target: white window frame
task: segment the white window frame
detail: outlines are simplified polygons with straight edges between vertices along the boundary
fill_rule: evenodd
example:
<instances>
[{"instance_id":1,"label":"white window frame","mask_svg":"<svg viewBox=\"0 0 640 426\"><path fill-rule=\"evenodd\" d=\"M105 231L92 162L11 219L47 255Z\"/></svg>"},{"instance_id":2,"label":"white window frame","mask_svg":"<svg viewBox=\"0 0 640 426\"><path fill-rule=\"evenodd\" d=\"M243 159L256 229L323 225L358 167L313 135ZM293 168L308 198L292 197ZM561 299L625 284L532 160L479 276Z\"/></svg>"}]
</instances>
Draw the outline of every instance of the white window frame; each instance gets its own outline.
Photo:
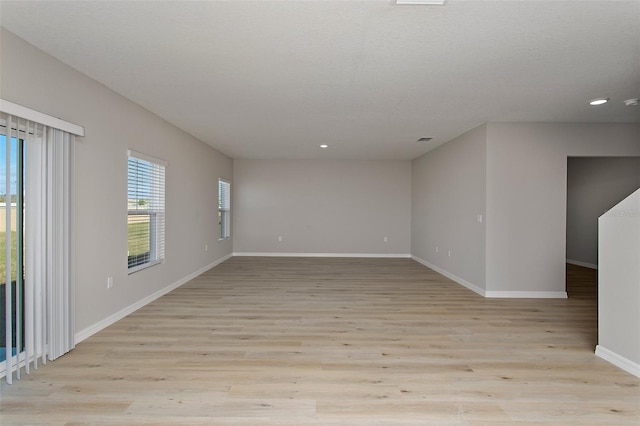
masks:
<instances>
[{"instance_id":1,"label":"white window frame","mask_svg":"<svg viewBox=\"0 0 640 426\"><path fill-rule=\"evenodd\" d=\"M218 240L222 241L230 239L231 235L231 182L223 178L219 178L218 183ZM222 190L226 185L226 191Z\"/></svg>"},{"instance_id":2,"label":"white window frame","mask_svg":"<svg viewBox=\"0 0 640 426\"><path fill-rule=\"evenodd\" d=\"M128 150L128 173L127 178L128 188L127 193L128 203L127 226L129 225L129 218L137 216L149 216L149 257L142 263L137 263L130 265L129 253L127 250L127 257L128 275L158 264L164 263L165 257L165 199L166 183L165 179L167 162L132 150ZM136 192L131 199L131 163L140 160L150 164L150 175L145 178L154 180L149 189L150 193L145 201L149 203L146 208L140 208L141 204L138 202L143 199ZM127 245L129 242L129 228L127 228Z\"/></svg>"}]
</instances>

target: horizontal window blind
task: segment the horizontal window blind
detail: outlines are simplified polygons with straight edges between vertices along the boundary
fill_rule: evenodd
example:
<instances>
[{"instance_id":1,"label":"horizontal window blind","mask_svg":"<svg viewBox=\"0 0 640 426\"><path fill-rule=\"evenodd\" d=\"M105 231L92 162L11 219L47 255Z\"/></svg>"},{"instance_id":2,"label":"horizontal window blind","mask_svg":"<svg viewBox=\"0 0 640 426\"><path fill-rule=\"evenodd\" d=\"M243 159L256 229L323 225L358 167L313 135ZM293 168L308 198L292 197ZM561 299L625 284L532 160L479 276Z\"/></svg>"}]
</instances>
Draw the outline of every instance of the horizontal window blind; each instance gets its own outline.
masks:
<instances>
[{"instance_id":1,"label":"horizontal window blind","mask_svg":"<svg viewBox=\"0 0 640 426\"><path fill-rule=\"evenodd\" d=\"M219 210L218 214L219 226L219 239L225 239L230 237L230 221L231 199L231 184L223 179L219 179L218 193L219 203Z\"/></svg>"},{"instance_id":2,"label":"horizontal window blind","mask_svg":"<svg viewBox=\"0 0 640 426\"><path fill-rule=\"evenodd\" d=\"M143 154L132 151L128 152L128 220L127 224L128 260L128 267L130 273L164 261L165 247L165 173L166 163Z\"/></svg>"}]
</instances>

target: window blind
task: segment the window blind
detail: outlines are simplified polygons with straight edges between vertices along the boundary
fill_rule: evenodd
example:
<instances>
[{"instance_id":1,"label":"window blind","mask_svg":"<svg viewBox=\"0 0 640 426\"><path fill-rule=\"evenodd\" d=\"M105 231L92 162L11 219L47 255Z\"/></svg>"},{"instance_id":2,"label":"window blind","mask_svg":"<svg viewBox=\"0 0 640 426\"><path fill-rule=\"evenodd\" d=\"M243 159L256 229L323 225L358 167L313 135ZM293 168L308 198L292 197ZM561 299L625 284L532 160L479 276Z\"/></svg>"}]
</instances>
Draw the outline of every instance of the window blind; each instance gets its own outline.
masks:
<instances>
[{"instance_id":1,"label":"window blind","mask_svg":"<svg viewBox=\"0 0 640 426\"><path fill-rule=\"evenodd\" d=\"M218 219L219 221L219 239L225 239L230 237L230 221L231 199L231 184L223 179L219 179L218 191L219 205Z\"/></svg>"},{"instance_id":2,"label":"window blind","mask_svg":"<svg viewBox=\"0 0 640 426\"><path fill-rule=\"evenodd\" d=\"M128 260L129 273L160 263L164 260L165 252L165 174L166 162L134 151L128 151L128 220L127 224Z\"/></svg>"},{"instance_id":3,"label":"window blind","mask_svg":"<svg viewBox=\"0 0 640 426\"><path fill-rule=\"evenodd\" d=\"M4 204L1 209L5 219L0 227L0 233L5 244L0 254L4 268L0 282L4 300L1 318L3 325L3 353L0 364L0 376L5 374L7 383L12 383L13 373L20 380L22 367L27 374L31 367L37 368L39 363L55 359L74 348L74 305L73 192L74 134L0 111L0 144L4 155L0 155L0 165L4 179L0 179L0 191L4 196ZM7 104L3 101L0 105L2 110Z\"/></svg>"}]
</instances>

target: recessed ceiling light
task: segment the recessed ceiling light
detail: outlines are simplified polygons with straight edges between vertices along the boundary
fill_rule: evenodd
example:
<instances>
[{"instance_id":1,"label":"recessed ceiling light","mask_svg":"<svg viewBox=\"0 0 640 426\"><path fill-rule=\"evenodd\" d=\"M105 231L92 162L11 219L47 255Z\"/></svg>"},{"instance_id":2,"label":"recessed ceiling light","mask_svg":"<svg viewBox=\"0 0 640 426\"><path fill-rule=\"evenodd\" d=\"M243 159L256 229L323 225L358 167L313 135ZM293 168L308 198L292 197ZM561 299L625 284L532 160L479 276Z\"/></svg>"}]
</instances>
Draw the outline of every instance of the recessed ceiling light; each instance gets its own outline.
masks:
<instances>
[{"instance_id":1,"label":"recessed ceiling light","mask_svg":"<svg viewBox=\"0 0 640 426\"><path fill-rule=\"evenodd\" d=\"M593 106L603 105L609 101L609 98L597 98L589 101L589 104Z\"/></svg>"},{"instance_id":2,"label":"recessed ceiling light","mask_svg":"<svg viewBox=\"0 0 640 426\"><path fill-rule=\"evenodd\" d=\"M327 144L324 144L320 145L320 148L324 148L322 149L328 148L328 145Z\"/></svg>"},{"instance_id":3,"label":"recessed ceiling light","mask_svg":"<svg viewBox=\"0 0 640 426\"><path fill-rule=\"evenodd\" d=\"M428 142L432 140L434 138L430 137L422 137L417 140L417 142Z\"/></svg>"},{"instance_id":4,"label":"recessed ceiling light","mask_svg":"<svg viewBox=\"0 0 640 426\"><path fill-rule=\"evenodd\" d=\"M392 2L398 5L444 5L445 1L446 0L395 0Z\"/></svg>"}]
</instances>

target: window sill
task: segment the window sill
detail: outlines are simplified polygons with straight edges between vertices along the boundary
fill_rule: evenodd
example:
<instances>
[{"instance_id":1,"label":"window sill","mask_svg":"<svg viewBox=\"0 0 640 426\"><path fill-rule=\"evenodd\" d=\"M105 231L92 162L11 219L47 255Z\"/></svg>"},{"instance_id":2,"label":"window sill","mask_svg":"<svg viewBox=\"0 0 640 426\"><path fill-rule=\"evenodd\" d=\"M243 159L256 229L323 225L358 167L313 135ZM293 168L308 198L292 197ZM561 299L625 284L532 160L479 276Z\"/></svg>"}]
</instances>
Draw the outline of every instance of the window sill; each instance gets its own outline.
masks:
<instances>
[{"instance_id":1,"label":"window sill","mask_svg":"<svg viewBox=\"0 0 640 426\"><path fill-rule=\"evenodd\" d=\"M158 260L160 261L155 261L136 266L128 269L128 275L130 275L134 273L151 267L156 265L164 263L164 260Z\"/></svg>"}]
</instances>

